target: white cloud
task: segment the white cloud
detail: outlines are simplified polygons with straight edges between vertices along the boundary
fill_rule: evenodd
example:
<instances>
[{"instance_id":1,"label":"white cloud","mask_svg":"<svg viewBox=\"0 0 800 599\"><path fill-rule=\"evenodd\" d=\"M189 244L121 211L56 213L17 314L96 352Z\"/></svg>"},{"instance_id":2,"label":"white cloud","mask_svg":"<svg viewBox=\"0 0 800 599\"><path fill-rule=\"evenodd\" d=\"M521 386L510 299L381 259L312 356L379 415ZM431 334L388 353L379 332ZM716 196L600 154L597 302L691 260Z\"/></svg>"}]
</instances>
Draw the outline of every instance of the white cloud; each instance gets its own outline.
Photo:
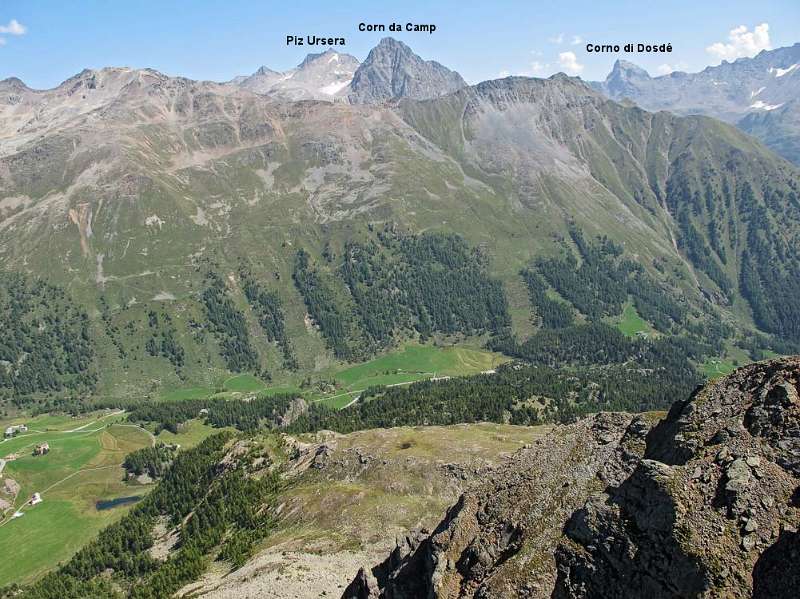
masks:
<instances>
[{"instance_id":1,"label":"white cloud","mask_svg":"<svg viewBox=\"0 0 800 599\"><path fill-rule=\"evenodd\" d=\"M671 65L667 63L660 65L656 68L656 72L660 75L667 75L673 72L678 71L686 71L688 67L687 63L683 62L679 62Z\"/></svg>"},{"instance_id":2,"label":"white cloud","mask_svg":"<svg viewBox=\"0 0 800 599\"><path fill-rule=\"evenodd\" d=\"M564 33L559 33L558 35L548 38L548 42L555 44L562 44L565 36Z\"/></svg>"},{"instance_id":3,"label":"white cloud","mask_svg":"<svg viewBox=\"0 0 800 599\"><path fill-rule=\"evenodd\" d=\"M0 38L0 47L6 45L6 40L4 38Z\"/></svg>"},{"instance_id":4,"label":"white cloud","mask_svg":"<svg viewBox=\"0 0 800 599\"><path fill-rule=\"evenodd\" d=\"M549 66L548 64L544 64L539 61L533 61L530 66L530 72L533 76L540 77L545 76L547 72Z\"/></svg>"},{"instance_id":5,"label":"white cloud","mask_svg":"<svg viewBox=\"0 0 800 599\"><path fill-rule=\"evenodd\" d=\"M569 75L578 75L584 70L584 65L577 62L577 58L574 52L569 51L565 52L559 53L558 58L560 68Z\"/></svg>"},{"instance_id":6,"label":"white cloud","mask_svg":"<svg viewBox=\"0 0 800 599\"><path fill-rule=\"evenodd\" d=\"M579 45L583 43L583 39L578 35L574 35L571 41L571 45Z\"/></svg>"},{"instance_id":7,"label":"white cloud","mask_svg":"<svg viewBox=\"0 0 800 599\"><path fill-rule=\"evenodd\" d=\"M504 69L498 72L496 76L498 78L503 78L511 76L532 77L542 77L546 76L551 65L549 64L538 61L533 61L528 69L518 70L514 70Z\"/></svg>"},{"instance_id":8,"label":"white cloud","mask_svg":"<svg viewBox=\"0 0 800 599\"><path fill-rule=\"evenodd\" d=\"M4 34L20 36L25 34L27 32L27 28L15 19L11 19L7 25L0 25L0 34Z\"/></svg>"},{"instance_id":9,"label":"white cloud","mask_svg":"<svg viewBox=\"0 0 800 599\"><path fill-rule=\"evenodd\" d=\"M751 57L763 50L771 49L768 23L763 23L755 26L752 32L743 24L729 31L729 43L717 42L707 47L706 51L722 60L734 60L741 57Z\"/></svg>"}]
</instances>

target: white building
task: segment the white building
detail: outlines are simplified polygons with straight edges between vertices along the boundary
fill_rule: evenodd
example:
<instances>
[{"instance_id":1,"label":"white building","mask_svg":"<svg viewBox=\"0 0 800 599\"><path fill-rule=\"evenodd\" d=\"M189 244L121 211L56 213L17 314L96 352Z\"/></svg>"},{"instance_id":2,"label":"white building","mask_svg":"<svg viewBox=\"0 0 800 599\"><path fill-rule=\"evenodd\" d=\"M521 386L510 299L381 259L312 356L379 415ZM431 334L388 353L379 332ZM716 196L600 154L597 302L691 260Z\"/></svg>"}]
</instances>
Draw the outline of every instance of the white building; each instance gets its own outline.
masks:
<instances>
[{"instance_id":1,"label":"white building","mask_svg":"<svg viewBox=\"0 0 800 599\"><path fill-rule=\"evenodd\" d=\"M8 426L5 430L4 436L7 438L12 437L16 434L21 432L23 433L28 431L28 427L24 424Z\"/></svg>"}]
</instances>

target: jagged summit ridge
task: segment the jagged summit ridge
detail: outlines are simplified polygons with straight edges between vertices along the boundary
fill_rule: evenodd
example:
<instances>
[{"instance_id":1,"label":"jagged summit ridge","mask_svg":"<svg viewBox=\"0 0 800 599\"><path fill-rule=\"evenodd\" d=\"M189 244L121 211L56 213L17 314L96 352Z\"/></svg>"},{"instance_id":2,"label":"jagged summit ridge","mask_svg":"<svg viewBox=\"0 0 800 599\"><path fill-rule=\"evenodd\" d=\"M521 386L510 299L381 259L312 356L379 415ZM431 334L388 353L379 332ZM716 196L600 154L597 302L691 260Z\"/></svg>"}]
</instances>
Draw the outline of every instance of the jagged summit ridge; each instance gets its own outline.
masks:
<instances>
[{"instance_id":1,"label":"jagged summit ridge","mask_svg":"<svg viewBox=\"0 0 800 599\"><path fill-rule=\"evenodd\" d=\"M434 61L426 61L419 57L405 44L388 37L382 39L376 47L371 50L367 58L360 66L354 75L348 98L355 103L374 103L393 98L406 97L416 99L427 99L453 92L468 85L459 74Z\"/></svg>"}]
</instances>

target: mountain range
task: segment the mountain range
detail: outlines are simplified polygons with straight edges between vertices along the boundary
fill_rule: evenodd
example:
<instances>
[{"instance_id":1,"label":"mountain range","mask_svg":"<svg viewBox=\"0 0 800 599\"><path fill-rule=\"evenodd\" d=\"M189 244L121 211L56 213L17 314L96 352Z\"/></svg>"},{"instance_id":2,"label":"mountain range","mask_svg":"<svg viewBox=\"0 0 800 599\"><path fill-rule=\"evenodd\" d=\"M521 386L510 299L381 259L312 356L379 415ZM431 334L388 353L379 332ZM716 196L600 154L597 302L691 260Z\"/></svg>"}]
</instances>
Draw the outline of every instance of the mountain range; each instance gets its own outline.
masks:
<instances>
[{"instance_id":1,"label":"mountain range","mask_svg":"<svg viewBox=\"0 0 800 599\"><path fill-rule=\"evenodd\" d=\"M433 61L425 61L412 52L408 46L392 38L384 38L368 55L364 63L360 63L354 56L329 50L318 54L310 54L294 69L284 72L277 72L263 66L250 76L234 78L230 83L251 91L285 100L315 99L319 100L348 101L355 103L375 103L398 97L409 97L417 99L428 99L454 91L467 85L460 75Z\"/></svg>"},{"instance_id":2,"label":"mountain range","mask_svg":"<svg viewBox=\"0 0 800 599\"><path fill-rule=\"evenodd\" d=\"M604 82L596 82L591 85L616 101L627 99L650 111L666 110L682 115L696 114L710 116L736 125L744 131L760 139L769 147L794 163L800 163L800 56L800 43L789 47L762 51L754 58L740 58L733 62L724 61L718 66L710 66L698 73L675 72L653 78L643 69L627 61L618 60Z\"/></svg>"},{"instance_id":3,"label":"mountain range","mask_svg":"<svg viewBox=\"0 0 800 599\"><path fill-rule=\"evenodd\" d=\"M266 369L279 380L286 376L275 338L260 332L257 313L244 293L243 271L281 301L286 339L292 343L299 371L307 372L347 357L353 347L386 347L407 335L397 321L384 338L373 326L363 297L339 263L353 242L386 243L383 230L399 236L438 232L457 235L478 252L489 276L500 283L507 307L491 326L509 321L511 334L522 340L536 331L537 307L530 303L520 271L541 258L574 254L576 230L592 241L599 236L611 240L663 295L686 306L669 317L653 315L664 331L680 334L714 323L723 327L726 344L771 346L755 334L789 341L797 338L800 249L800 175L794 167L736 128L704 116L679 116L614 102L582 81L559 74L547 79L511 77L467 87L458 75L434 62L424 61L399 42L385 38L360 65L354 58L332 51L310 56L292 71L278 75L264 67L250 77L223 83L195 81L146 69L111 68L84 71L51 90L31 90L16 78L0 82L0 257L6 269L48 279L68 290L91 320L101 389L112 394L139 393L143 387L206 379L230 369ZM187 356L179 367L160 351L146 351L135 332L155 310L175 322L169 333ZM233 328L228 318L209 324L210 287L231 298L230 310L244 323ZM552 274L547 292L577 306L582 319L588 314L576 291ZM436 331L472 335L488 332L443 316ZM311 295L318 277L327 282L333 305L321 308ZM226 347L248 346L245 361L225 359ZM307 285L297 279L299 250L309 257L303 261ZM590 318L613 316L617 303ZM431 314L413 317L421 331ZM342 101L294 100L324 95ZM789 71L777 80L791 83L796 75ZM24 359L24 352L10 355L8 363ZM764 91L766 102L783 100Z\"/></svg>"}]
</instances>

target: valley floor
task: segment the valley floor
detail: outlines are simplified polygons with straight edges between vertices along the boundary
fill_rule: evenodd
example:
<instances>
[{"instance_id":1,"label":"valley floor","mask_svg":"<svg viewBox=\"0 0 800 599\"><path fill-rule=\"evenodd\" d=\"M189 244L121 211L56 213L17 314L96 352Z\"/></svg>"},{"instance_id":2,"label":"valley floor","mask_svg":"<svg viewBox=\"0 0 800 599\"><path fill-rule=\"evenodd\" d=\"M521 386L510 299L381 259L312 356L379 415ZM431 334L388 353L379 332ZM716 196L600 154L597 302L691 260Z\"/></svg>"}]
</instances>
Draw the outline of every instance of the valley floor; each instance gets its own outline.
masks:
<instances>
[{"instance_id":1,"label":"valley floor","mask_svg":"<svg viewBox=\"0 0 800 599\"><path fill-rule=\"evenodd\" d=\"M103 509L98 503L123 498L142 498L153 486L126 482L122 463L129 452L160 442L192 447L210 434L213 429L197 421L188 422L178 435L163 431L158 435L126 421L124 411L108 410L76 418L62 415L43 415L32 418L19 417L0 423L0 428L25 423L29 430L12 438L0 440L0 548L14 546L15 560L0 560L0 585L29 582L67 559L106 526L122 517L137 501L133 499ZM50 449L46 455L33 456L33 447L46 441ZM34 493L39 493L43 501L34 505L29 502Z\"/></svg>"}]
</instances>

